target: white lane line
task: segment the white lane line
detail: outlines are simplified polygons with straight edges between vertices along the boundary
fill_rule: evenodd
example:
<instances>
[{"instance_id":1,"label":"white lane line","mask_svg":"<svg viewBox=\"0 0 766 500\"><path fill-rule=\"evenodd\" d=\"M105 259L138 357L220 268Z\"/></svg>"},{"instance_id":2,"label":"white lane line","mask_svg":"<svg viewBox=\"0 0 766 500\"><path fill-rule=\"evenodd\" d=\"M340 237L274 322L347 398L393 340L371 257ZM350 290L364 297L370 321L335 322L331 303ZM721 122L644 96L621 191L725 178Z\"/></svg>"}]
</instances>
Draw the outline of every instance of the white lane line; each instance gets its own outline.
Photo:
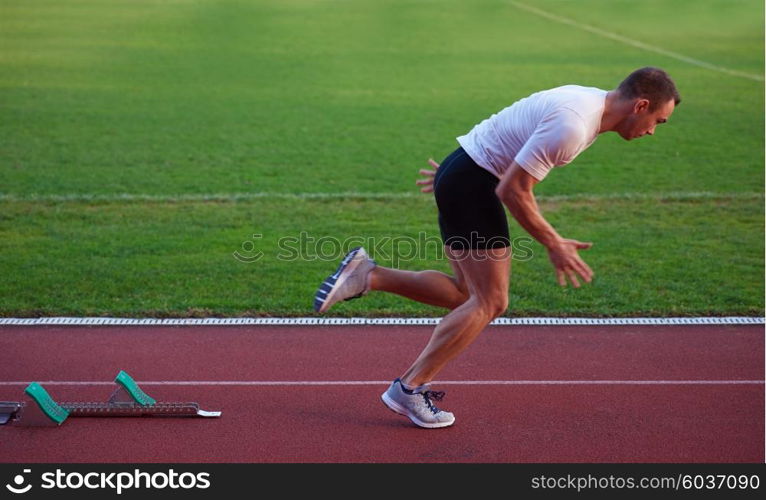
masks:
<instances>
[{"instance_id":1,"label":"white lane line","mask_svg":"<svg viewBox=\"0 0 766 500\"><path fill-rule=\"evenodd\" d=\"M442 318L365 318L361 317L343 318L303 317L271 318L120 318L98 317L44 317L40 318L0 318L0 326L350 326L400 326L437 325ZM633 326L640 325L663 326L704 325L764 325L764 317L748 317L730 316L728 317L681 317L659 318L551 318L540 317L520 318L497 318L489 325L496 326Z\"/></svg>"},{"instance_id":2,"label":"white lane line","mask_svg":"<svg viewBox=\"0 0 766 500\"><path fill-rule=\"evenodd\" d=\"M445 380L434 381L432 385L489 385L493 386L512 385L764 385L764 380ZM276 386L350 386L389 385L391 380L341 380L311 381L290 380L286 381L138 381L137 384L144 386ZM113 386L114 382L94 381L38 381L41 385L58 386ZM32 381L0 381L0 386L27 386Z\"/></svg>"},{"instance_id":3,"label":"white lane line","mask_svg":"<svg viewBox=\"0 0 766 500\"><path fill-rule=\"evenodd\" d=\"M82 193L56 194L24 194L0 193L0 201L5 202L146 202L169 203L192 202L229 202L248 201L264 199L269 200L315 200L338 199L363 200L385 200L416 199L432 202L432 197L421 193L371 192L367 193L357 192L280 193L268 192L251 192L247 193L168 194L138 194L124 193L104 194ZM611 201L679 201L712 200L747 200L762 199L765 194L758 192L736 192L681 191L660 193L636 193L632 192L599 194L583 193L568 195L537 195L538 201L549 202L560 202L575 201L588 202Z\"/></svg>"},{"instance_id":4,"label":"white lane line","mask_svg":"<svg viewBox=\"0 0 766 500\"><path fill-rule=\"evenodd\" d=\"M731 69L687 56L639 41L586 24L539 9L520 2L509 0L510 4L518 8L559 23L568 25L594 34L606 38L611 39L636 48L652 52L707 69L731 75L756 81L763 82L765 78L762 76L743 72Z\"/></svg>"}]
</instances>

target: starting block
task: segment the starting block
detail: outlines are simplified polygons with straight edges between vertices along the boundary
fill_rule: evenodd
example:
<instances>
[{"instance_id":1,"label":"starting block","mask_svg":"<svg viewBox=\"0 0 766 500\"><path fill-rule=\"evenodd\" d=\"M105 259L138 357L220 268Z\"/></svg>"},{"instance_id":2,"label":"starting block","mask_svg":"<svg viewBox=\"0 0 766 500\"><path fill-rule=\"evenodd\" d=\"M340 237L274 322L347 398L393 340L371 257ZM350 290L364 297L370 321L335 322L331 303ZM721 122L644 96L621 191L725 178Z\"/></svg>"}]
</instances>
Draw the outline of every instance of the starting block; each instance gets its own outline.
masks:
<instances>
[{"instance_id":1,"label":"starting block","mask_svg":"<svg viewBox=\"0 0 766 500\"><path fill-rule=\"evenodd\" d=\"M56 402L38 382L32 382L25 390L25 394L32 400L21 402L0 402L0 426L9 422L23 426L58 426L71 417L131 417L148 416L171 417L199 417L212 418L221 416L221 411L207 411L200 409L199 404L194 402L184 403L158 402L143 391L133 379L125 371L120 371L115 380L117 386L107 402Z\"/></svg>"}]
</instances>

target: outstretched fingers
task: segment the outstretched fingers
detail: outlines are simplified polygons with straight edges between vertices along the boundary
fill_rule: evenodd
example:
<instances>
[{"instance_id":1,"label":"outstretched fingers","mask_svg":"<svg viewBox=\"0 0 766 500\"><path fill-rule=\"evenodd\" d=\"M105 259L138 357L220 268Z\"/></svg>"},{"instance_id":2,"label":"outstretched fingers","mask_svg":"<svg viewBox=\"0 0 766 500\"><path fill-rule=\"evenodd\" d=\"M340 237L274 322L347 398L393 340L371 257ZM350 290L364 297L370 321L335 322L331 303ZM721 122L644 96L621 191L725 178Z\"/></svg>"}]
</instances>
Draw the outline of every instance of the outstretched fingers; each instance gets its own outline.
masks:
<instances>
[{"instance_id":1,"label":"outstretched fingers","mask_svg":"<svg viewBox=\"0 0 766 500\"><path fill-rule=\"evenodd\" d=\"M573 264L573 268L585 281L589 283L592 281L593 273L592 269L588 266L585 262L578 258Z\"/></svg>"},{"instance_id":2,"label":"outstretched fingers","mask_svg":"<svg viewBox=\"0 0 766 500\"><path fill-rule=\"evenodd\" d=\"M557 269L556 272L559 285L563 287L567 287L567 279L568 277L571 283L574 288L580 288L581 286L579 281L575 272L570 269L563 269L565 270Z\"/></svg>"},{"instance_id":3,"label":"outstretched fingers","mask_svg":"<svg viewBox=\"0 0 766 500\"><path fill-rule=\"evenodd\" d=\"M435 162L432 158L428 158L428 162L433 168L433 170L423 169L419 169L419 174L427 178L416 180L416 185L423 186L420 191L426 193L433 192L433 185L434 179L436 172L439 167L439 164Z\"/></svg>"},{"instance_id":4,"label":"outstretched fingers","mask_svg":"<svg viewBox=\"0 0 766 500\"><path fill-rule=\"evenodd\" d=\"M593 243L583 243L570 240L569 245L574 245L574 250L557 254L553 258L558 284L561 286L567 286L567 278L574 288L580 288L581 284L580 279L587 283L591 282L594 274L591 268L580 257L577 253L577 249L586 249L591 247Z\"/></svg>"}]
</instances>

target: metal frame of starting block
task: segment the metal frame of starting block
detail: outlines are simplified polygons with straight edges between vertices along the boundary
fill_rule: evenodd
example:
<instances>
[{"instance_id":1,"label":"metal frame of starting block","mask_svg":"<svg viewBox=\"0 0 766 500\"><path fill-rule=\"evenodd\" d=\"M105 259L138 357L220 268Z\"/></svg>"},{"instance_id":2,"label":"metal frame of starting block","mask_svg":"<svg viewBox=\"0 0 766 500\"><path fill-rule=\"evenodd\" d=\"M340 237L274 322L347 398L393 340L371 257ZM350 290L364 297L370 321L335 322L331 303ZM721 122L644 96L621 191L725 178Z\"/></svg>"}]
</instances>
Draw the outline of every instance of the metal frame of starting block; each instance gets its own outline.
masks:
<instances>
[{"instance_id":1,"label":"metal frame of starting block","mask_svg":"<svg viewBox=\"0 0 766 500\"><path fill-rule=\"evenodd\" d=\"M203 411L196 402L179 403L173 402L158 402L143 391L133 379L124 371L120 371L115 379L117 387L106 402L56 402L39 383L33 382L24 390L28 400L21 402L0 402L0 425L11 423L22 426L47 427L55 427L61 425L70 417L137 417L142 416L165 417L198 417L213 418L221 416L221 411Z\"/></svg>"}]
</instances>

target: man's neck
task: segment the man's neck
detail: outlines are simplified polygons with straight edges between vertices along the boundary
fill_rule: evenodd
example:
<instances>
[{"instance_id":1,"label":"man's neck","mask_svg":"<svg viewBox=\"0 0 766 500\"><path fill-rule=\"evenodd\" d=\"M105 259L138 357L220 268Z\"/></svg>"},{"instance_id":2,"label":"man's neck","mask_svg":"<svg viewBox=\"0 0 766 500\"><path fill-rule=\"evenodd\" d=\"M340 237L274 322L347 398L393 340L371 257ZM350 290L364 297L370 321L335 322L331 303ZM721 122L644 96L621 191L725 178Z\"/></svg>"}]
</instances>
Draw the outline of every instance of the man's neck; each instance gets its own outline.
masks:
<instances>
[{"instance_id":1,"label":"man's neck","mask_svg":"<svg viewBox=\"0 0 766 500\"><path fill-rule=\"evenodd\" d=\"M610 131L614 131L619 123L624 117L626 114L626 106L630 105L624 101L616 90L608 91L605 101L605 106L599 130L599 134Z\"/></svg>"}]
</instances>

